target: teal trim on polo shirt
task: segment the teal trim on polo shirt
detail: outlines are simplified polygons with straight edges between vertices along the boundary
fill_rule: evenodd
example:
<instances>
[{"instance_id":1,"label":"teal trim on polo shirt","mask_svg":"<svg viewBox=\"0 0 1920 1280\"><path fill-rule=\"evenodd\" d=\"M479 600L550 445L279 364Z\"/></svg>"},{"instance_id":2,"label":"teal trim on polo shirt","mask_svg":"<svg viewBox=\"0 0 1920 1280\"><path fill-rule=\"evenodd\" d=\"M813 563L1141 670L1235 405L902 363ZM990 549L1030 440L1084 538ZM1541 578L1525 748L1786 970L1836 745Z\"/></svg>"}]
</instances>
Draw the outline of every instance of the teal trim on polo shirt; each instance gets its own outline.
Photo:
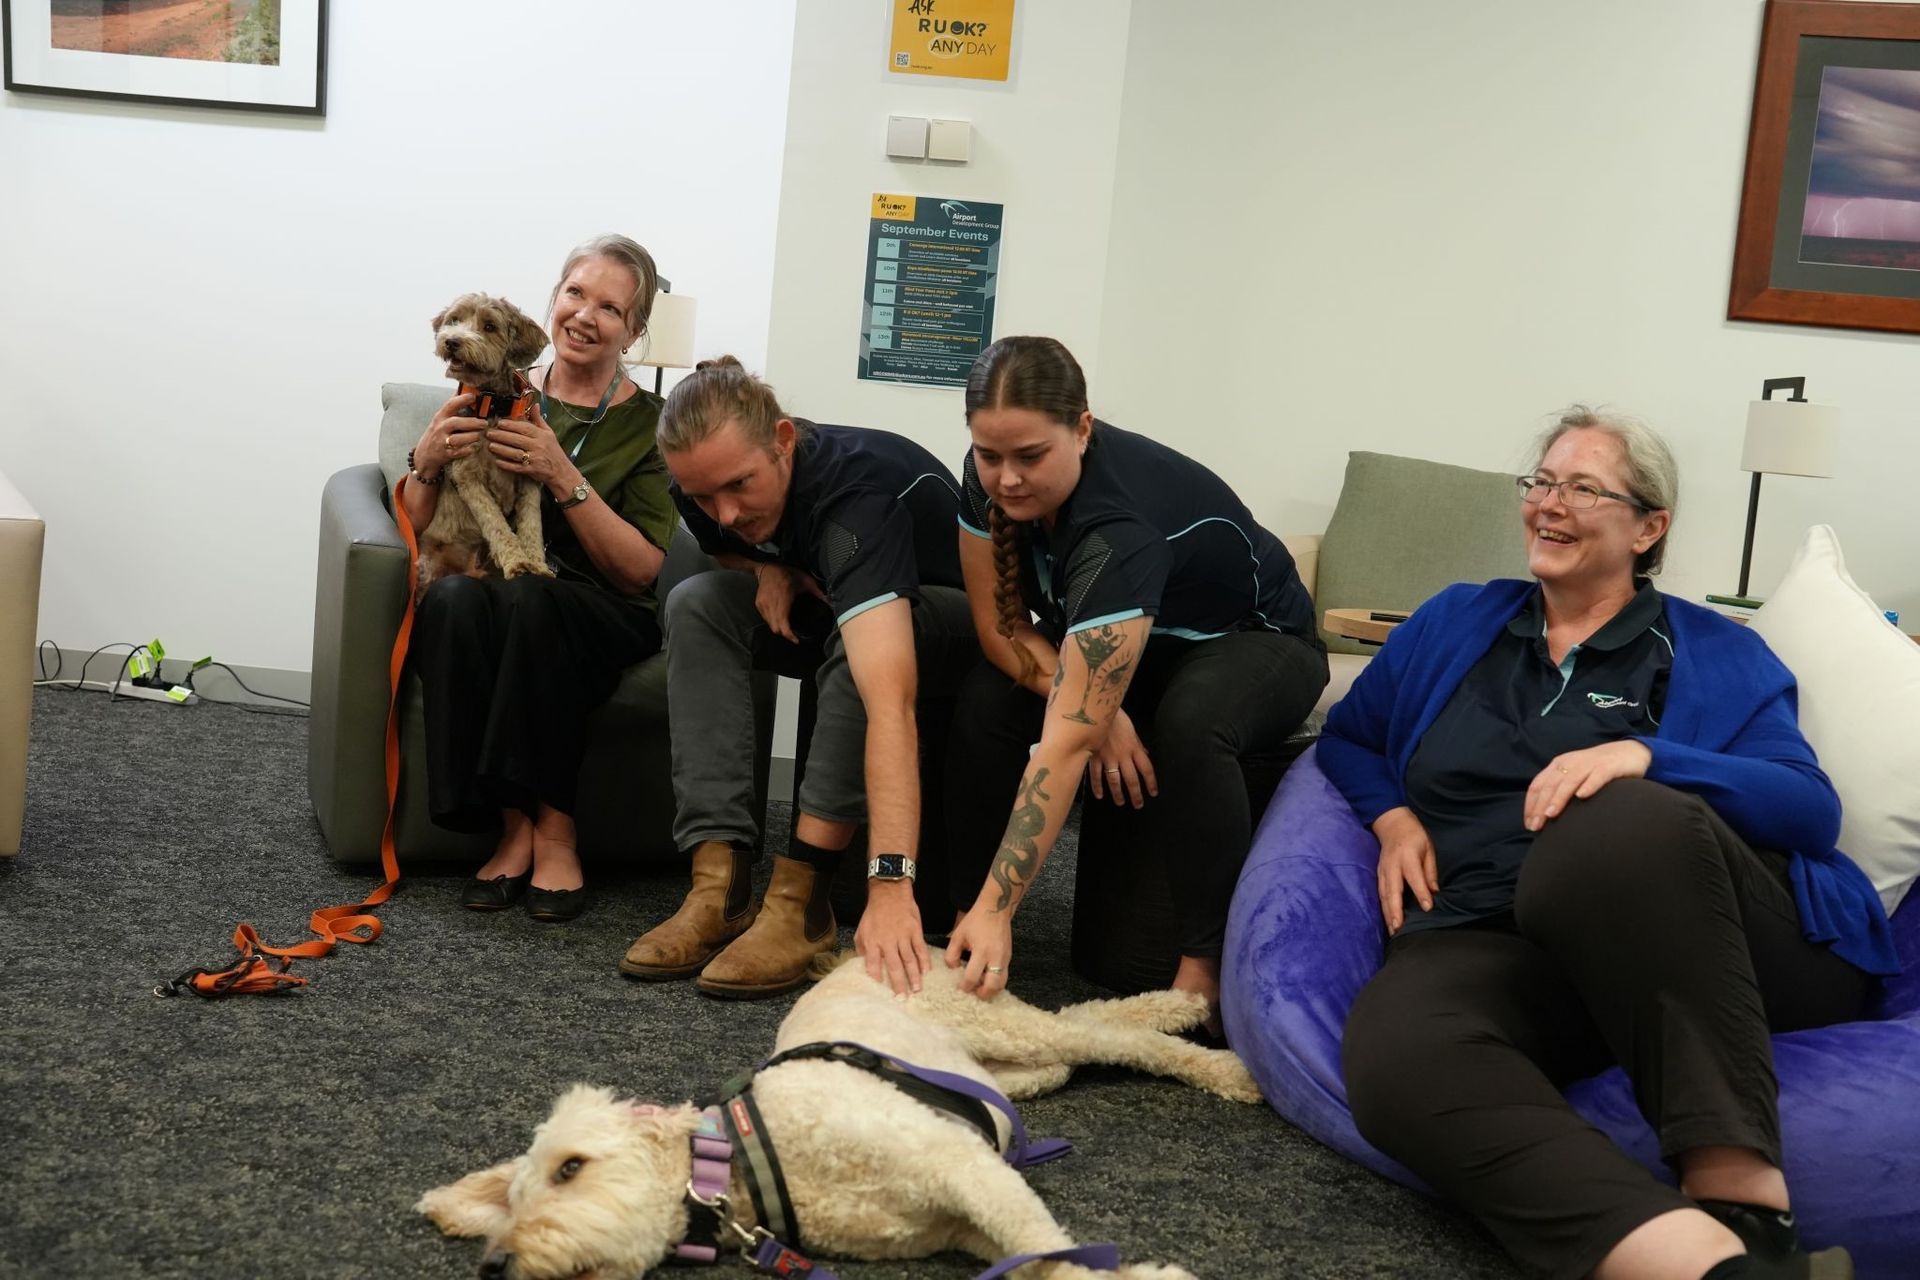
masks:
<instances>
[{"instance_id":1,"label":"teal trim on polo shirt","mask_svg":"<svg viewBox=\"0 0 1920 1280\"><path fill-rule=\"evenodd\" d=\"M1131 610L1113 613L1077 623L1067 629L1066 634L1072 634L1095 627L1129 620L1145 616L1145 609L1136 608Z\"/></svg>"},{"instance_id":2,"label":"teal trim on polo shirt","mask_svg":"<svg viewBox=\"0 0 1920 1280\"><path fill-rule=\"evenodd\" d=\"M964 517L957 517L957 522L963 530L975 536L985 539L992 537L989 532L975 527L968 523Z\"/></svg>"},{"instance_id":3,"label":"teal trim on polo shirt","mask_svg":"<svg viewBox=\"0 0 1920 1280\"><path fill-rule=\"evenodd\" d=\"M1549 713L1565 693L1574 673L1576 656L1582 649L1582 645L1574 645L1569 650L1557 668L1562 676L1562 685L1540 714L1542 718Z\"/></svg>"},{"instance_id":4,"label":"teal trim on polo shirt","mask_svg":"<svg viewBox=\"0 0 1920 1280\"><path fill-rule=\"evenodd\" d=\"M897 592L889 592L883 595L866 601L851 608L839 616L836 620L836 624L842 626L851 619L865 612L897 599L901 598Z\"/></svg>"},{"instance_id":5,"label":"teal trim on polo shirt","mask_svg":"<svg viewBox=\"0 0 1920 1280\"><path fill-rule=\"evenodd\" d=\"M1231 633L1227 632L1203 632L1187 628L1171 626L1156 626L1149 629L1151 635L1169 635L1190 640L1200 641L1218 638Z\"/></svg>"}]
</instances>

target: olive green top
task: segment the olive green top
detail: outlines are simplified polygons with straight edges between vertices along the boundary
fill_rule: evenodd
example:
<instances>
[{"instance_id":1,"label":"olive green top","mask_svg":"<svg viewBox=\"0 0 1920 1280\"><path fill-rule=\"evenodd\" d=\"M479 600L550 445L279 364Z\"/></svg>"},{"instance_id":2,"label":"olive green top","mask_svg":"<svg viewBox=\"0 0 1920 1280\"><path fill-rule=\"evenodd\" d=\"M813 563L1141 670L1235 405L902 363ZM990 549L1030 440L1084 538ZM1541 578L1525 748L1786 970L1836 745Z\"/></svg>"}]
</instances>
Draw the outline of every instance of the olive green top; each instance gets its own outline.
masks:
<instances>
[{"instance_id":1,"label":"olive green top","mask_svg":"<svg viewBox=\"0 0 1920 1280\"><path fill-rule=\"evenodd\" d=\"M669 495L670 476L655 440L663 399L641 388L631 398L608 407L604 417L590 425L598 406L582 407L555 400L548 424L594 491L625 520L663 551L669 546L679 519ZM544 499L542 515L550 563L562 579L590 582L648 609L657 607L653 589L625 597L601 573L575 535L567 516L549 495Z\"/></svg>"}]
</instances>

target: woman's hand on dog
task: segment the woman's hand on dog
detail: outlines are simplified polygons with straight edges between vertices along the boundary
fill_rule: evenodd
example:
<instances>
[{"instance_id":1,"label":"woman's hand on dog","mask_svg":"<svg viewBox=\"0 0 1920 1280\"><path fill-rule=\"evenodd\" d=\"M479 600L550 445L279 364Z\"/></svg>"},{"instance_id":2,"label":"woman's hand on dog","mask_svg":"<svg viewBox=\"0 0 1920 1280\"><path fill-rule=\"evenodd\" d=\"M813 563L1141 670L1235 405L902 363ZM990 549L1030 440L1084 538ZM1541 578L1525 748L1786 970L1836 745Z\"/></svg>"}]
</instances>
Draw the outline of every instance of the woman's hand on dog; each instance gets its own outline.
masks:
<instances>
[{"instance_id":1,"label":"woman's hand on dog","mask_svg":"<svg viewBox=\"0 0 1920 1280\"><path fill-rule=\"evenodd\" d=\"M434 416L414 449L414 468L422 475L435 476L453 461L472 452L481 440L484 423L467 413L477 399L476 395L469 393L454 396L443 404Z\"/></svg>"},{"instance_id":2,"label":"woman's hand on dog","mask_svg":"<svg viewBox=\"0 0 1920 1280\"><path fill-rule=\"evenodd\" d=\"M949 968L966 967L959 983L962 990L984 999L993 997L1006 987L1012 951L1011 912L991 911L976 904L954 928L943 959Z\"/></svg>"},{"instance_id":3,"label":"woman's hand on dog","mask_svg":"<svg viewBox=\"0 0 1920 1280\"><path fill-rule=\"evenodd\" d=\"M911 881L869 882L866 904L854 937L855 949L863 959L870 978L888 983L896 994L922 991L922 975L931 966Z\"/></svg>"},{"instance_id":4,"label":"woman's hand on dog","mask_svg":"<svg viewBox=\"0 0 1920 1280\"><path fill-rule=\"evenodd\" d=\"M501 469L513 474L527 476L540 484L557 499L566 496L582 481L582 477L535 405L531 409L532 421L502 419L485 432L488 445Z\"/></svg>"}]
</instances>

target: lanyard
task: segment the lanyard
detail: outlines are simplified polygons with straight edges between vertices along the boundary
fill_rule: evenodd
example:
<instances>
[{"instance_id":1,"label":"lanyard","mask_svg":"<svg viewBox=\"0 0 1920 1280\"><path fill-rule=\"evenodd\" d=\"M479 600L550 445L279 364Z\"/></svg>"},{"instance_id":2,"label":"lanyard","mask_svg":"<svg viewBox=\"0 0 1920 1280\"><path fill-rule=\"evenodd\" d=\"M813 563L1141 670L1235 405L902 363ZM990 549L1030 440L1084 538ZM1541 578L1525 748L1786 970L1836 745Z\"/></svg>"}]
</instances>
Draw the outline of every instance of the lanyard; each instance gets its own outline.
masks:
<instances>
[{"instance_id":1,"label":"lanyard","mask_svg":"<svg viewBox=\"0 0 1920 1280\"><path fill-rule=\"evenodd\" d=\"M623 372L616 361L616 368L613 377L602 396L595 416L584 421L586 429L569 452L569 458L576 461L594 426L604 418L621 383ZM551 364L540 392L542 417L550 421L553 415L551 405L557 402L550 399L545 389L544 383L550 383L552 370Z\"/></svg>"}]
</instances>

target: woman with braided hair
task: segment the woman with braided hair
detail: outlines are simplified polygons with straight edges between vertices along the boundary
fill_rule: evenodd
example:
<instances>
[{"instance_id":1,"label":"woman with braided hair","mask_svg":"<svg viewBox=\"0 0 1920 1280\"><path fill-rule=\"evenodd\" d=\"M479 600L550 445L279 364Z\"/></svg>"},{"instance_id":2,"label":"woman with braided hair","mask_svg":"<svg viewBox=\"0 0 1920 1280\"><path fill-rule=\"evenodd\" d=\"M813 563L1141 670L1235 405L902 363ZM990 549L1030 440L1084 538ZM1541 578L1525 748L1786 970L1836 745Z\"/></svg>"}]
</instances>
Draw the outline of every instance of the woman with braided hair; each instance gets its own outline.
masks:
<instances>
[{"instance_id":1,"label":"woman with braided hair","mask_svg":"<svg viewBox=\"0 0 1920 1280\"><path fill-rule=\"evenodd\" d=\"M970 952L963 987L988 997L1005 987L1012 951L1011 920L1069 812L1083 773L1093 800L1141 808L1166 863L1180 920L1182 957L1173 985L1217 1001L1222 932L1232 889L1250 845L1253 820L1238 761L1277 748L1311 710L1329 678L1310 599L1286 550L1211 471L1164 445L1093 419L1081 370L1065 346L1048 337L1010 337L991 344L971 370L964 401L973 444L962 469L960 560L975 628L986 658L963 687L949 752L949 817L956 903L972 903L952 933L948 964ZM1010 819L995 816L1012 799Z\"/></svg>"}]
</instances>

